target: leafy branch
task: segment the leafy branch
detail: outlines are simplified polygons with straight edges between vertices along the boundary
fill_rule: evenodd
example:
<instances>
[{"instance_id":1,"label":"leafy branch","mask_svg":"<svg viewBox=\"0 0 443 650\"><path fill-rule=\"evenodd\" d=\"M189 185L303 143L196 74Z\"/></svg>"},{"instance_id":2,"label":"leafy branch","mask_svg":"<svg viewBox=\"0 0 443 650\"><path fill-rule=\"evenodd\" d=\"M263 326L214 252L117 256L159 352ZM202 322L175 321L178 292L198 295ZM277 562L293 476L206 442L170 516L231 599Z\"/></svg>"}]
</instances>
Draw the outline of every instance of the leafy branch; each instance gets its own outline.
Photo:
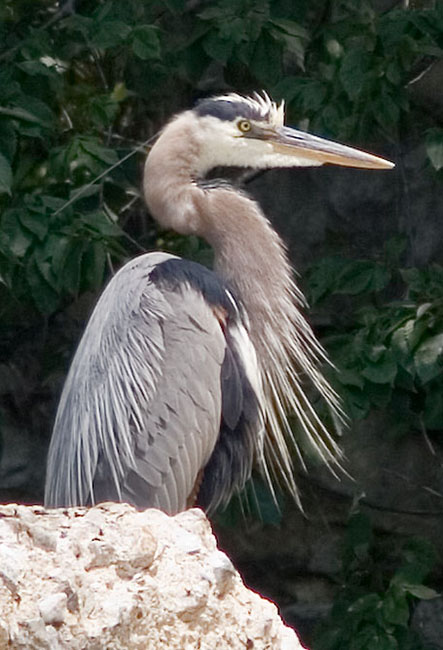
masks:
<instances>
[{"instance_id":1,"label":"leafy branch","mask_svg":"<svg viewBox=\"0 0 443 650\"><path fill-rule=\"evenodd\" d=\"M369 519L360 512L355 512L349 519L343 546L341 581L339 594L327 619L318 630L312 650L338 650L344 647L354 650L424 650L424 646L416 634L409 629L409 620L414 603L418 600L432 599L439 595L435 590L423 584L436 560L436 553L432 546L423 539L412 539L404 544L399 557L395 561L397 568L392 568L393 560L386 552L380 549L380 542L376 542Z\"/></svg>"}]
</instances>

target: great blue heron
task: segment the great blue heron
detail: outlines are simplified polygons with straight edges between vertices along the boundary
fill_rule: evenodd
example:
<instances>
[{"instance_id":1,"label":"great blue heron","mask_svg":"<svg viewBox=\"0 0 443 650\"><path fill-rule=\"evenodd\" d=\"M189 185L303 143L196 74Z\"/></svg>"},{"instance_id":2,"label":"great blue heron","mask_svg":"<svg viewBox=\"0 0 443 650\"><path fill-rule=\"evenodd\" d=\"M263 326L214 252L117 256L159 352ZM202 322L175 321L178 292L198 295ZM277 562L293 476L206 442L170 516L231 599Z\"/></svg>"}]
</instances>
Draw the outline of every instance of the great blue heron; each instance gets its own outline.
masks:
<instances>
[{"instance_id":1,"label":"great blue heron","mask_svg":"<svg viewBox=\"0 0 443 650\"><path fill-rule=\"evenodd\" d=\"M110 500L127 501L141 508L152 506L173 514L195 503L212 512L244 487L255 463L271 485L277 477L298 500L289 441L298 449L285 413L292 411L318 456L331 466L338 462L338 447L318 418L303 389L302 378L308 379L336 414L341 410L337 398L318 368L325 355L302 313L305 302L293 279L285 248L255 201L225 182L205 180L209 171L220 165L261 169L330 163L363 168L391 168L392 162L285 126L283 105L278 106L265 95L247 97L231 94L203 100L168 123L147 157L143 188L149 210L160 226L203 238L214 248L214 271L163 252L147 253L129 262L113 277L95 307L68 373L57 414L48 459L45 500L47 506L72 506Z\"/></svg>"}]
</instances>

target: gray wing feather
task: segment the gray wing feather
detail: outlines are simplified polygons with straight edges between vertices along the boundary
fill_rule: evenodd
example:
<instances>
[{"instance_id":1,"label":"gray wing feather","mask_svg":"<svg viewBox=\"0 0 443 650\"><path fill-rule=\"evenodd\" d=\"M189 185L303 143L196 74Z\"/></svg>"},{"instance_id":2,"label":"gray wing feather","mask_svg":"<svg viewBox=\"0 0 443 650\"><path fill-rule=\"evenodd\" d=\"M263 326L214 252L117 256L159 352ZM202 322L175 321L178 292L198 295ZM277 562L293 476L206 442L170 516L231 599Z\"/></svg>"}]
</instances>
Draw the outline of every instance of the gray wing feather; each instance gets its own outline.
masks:
<instances>
[{"instance_id":1,"label":"gray wing feather","mask_svg":"<svg viewBox=\"0 0 443 650\"><path fill-rule=\"evenodd\" d=\"M221 412L220 370L224 359L226 340L212 309L194 288L185 285L178 291L160 289L149 279L153 268L172 256L155 253L142 256L126 265L112 280L98 302L73 361L61 398L49 454L45 502L52 507L92 503L100 498L129 500L140 507L154 506L175 513L184 508L199 471L207 462L217 441Z\"/></svg>"}]
</instances>

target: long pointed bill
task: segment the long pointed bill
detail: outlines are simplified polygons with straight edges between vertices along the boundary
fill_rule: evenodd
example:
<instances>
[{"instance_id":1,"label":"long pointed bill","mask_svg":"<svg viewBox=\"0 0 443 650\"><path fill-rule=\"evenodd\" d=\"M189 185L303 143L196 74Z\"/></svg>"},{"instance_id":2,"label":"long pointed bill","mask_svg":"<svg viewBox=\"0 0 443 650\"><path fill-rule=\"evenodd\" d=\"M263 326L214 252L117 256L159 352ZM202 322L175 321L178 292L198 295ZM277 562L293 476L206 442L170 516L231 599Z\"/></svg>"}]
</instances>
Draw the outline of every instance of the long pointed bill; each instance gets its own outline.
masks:
<instances>
[{"instance_id":1,"label":"long pointed bill","mask_svg":"<svg viewBox=\"0 0 443 650\"><path fill-rule=\"evenodd\" d=\"M269 138L275 152L305 158L314 161L318 164L331 163L337 165L360 168L389 169L394 167L394 163L379 157L342 144L315 136L308 133L285 127L281 127L273 134Z\"/></svg>"}]
</instances>

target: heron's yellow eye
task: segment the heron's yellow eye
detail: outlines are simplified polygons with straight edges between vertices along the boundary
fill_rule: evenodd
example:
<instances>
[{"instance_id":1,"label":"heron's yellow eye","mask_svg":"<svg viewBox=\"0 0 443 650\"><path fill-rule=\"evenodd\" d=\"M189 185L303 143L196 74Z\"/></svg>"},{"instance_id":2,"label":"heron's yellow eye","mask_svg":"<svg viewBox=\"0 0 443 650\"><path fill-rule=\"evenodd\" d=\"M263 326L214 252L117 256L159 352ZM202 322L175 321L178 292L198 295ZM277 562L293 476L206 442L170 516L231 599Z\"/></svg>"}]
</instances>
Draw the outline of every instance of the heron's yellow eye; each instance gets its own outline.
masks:
<instances>
[{"instance_id":1,"label":"heron's yellow eye","mask_svg":"<svg viewBox=\"0 0 443 650\"><path fill-rule=\"evenodd\" d=\"M246 133L250 131L252 127L251 128L251 123L247 120L243 119L238 122L237 125L239 129L242 133Z\"/></svg>"}]
</instances>

